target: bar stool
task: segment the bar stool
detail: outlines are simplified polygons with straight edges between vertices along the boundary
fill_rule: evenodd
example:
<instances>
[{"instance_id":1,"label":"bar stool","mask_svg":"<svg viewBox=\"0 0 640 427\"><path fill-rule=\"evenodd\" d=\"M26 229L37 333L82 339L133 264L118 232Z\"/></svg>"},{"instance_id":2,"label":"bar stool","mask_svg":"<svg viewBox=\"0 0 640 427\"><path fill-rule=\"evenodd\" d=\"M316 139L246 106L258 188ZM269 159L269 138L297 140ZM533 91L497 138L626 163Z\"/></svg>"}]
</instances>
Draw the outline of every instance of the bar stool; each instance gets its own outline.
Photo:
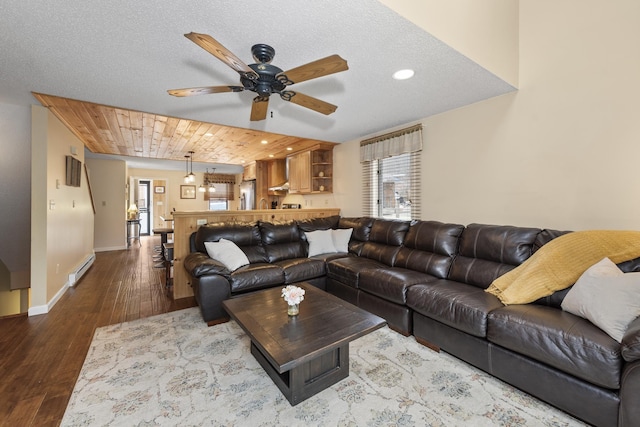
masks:
<instances>
[{"instance_id":1,"label":"bar stool","mask_svg":"<svg viewBox=\"0 0 640 427\"><path fill-rule=\"evenodd\" d=\"M168 242L168 234L172 234L174 232L173 228L155 228L151 231L155 234L161 234L161 244L160 246L161 250L160 254L161 256L160 260L161 262L157 264L154 264L154 267L159 268L166 268L164 263L166 260L163 249L165 244Z\"/></svg>"}]
</instances>

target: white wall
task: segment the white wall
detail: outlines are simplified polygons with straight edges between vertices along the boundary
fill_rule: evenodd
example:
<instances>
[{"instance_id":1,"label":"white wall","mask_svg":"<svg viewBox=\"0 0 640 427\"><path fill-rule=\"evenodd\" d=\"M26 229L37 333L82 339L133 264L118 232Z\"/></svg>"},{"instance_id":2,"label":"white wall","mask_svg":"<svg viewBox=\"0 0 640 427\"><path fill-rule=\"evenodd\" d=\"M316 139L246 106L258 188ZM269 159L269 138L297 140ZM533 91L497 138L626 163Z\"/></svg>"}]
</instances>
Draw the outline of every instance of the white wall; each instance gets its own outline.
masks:
<instances>
[{"instance_id":1,"label":"white wall","mask_svg":"<svg viewBox=\"0 0 640 427\"><path fill-rule=\"evenodd\" d=\"M462 223L481 222L577 230L595 228L640 229L639 169L637 161L640 156L640 133L638 100L640 95L640 55L636 54L640 31L637 18L640 14L640 2L629 0L606 2L595 0L522 0L519 4L519 91L425 119L425 149L423 153L423 218ZM358 141L353 141L338 150L346 157L335 155L341 164L336 171L339 182L345 182L352 197L341 200L343 212L360 213L360 186L355 181L355 172L345 170L346 164L355 165Z\"/></svg>"}]
</instances>

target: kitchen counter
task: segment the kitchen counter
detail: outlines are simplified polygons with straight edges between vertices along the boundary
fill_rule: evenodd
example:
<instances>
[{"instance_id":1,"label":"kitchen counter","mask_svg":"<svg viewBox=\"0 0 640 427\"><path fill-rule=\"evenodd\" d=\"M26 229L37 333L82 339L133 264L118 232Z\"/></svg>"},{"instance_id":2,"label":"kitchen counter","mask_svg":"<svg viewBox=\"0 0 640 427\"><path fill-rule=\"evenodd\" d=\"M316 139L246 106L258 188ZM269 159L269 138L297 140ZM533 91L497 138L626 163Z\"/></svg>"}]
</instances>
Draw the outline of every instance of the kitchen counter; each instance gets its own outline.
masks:
<instances>
[{"instance_id":1,"label":"kitchen counter","mask_svg":"<svg viewBox=\"0 0 640 427\"><path fill-rule=\"evenodd\" d=\"M213 211L181 211L173 212L174 228L173 293L173 299L185 298L193 295L188 276L183 266L183 259L189 252L189 237L202 224L217 222L228 222L278 221L332 216L340 214L340 208L324 208L322 209L275 209L253 210Z\"/></svg>"}]
</instances>

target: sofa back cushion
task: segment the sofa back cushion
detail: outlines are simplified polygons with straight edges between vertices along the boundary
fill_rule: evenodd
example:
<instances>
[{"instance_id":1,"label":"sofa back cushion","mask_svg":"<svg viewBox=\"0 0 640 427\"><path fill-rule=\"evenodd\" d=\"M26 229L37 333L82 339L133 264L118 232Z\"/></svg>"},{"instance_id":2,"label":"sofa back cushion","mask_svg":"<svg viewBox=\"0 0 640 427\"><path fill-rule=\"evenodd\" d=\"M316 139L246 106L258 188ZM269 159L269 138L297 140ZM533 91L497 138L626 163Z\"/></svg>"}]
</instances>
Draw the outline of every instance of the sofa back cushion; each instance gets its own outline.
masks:
<instances>
[{"instance_id":1,"label":"sofa back cushion","mask_svg":"<svg viewBox=\"0 0 640 427\"><path fill-rule=\"evenodd\" d=\"M306 232L311 232L321 230L333 229L337 228L340 218L339 214L334 216L313 218L302 219L296 220L297 224L301 231Z\"/></svg>"},{"instance_id":2,"label":"sofa back cushion","mask_svg":"<svg viewBox=\"0 0 640 427\"><path fill-rule=\"evenodd\" d=\"M207 253L204 242L208 241L213 242L217 242L222 238L232 241L244 252L251 263L259 263L267 261L267 256L261 242L261 237L260 230L257 223L227 222L205 224L199 227L195 235L195 249L199 252Z\"/></svg>"},{"instance_id":3,"label":"sofa back cushion","mask_svg":"<svg viewBox=\"0 0 640 427\"><path fill-rule=\"evenodd\" d=\"M454 260L448 278L457 281L476 286L485 289L498 277L513 269L531 256L536 239L541 230L537 228L530 228L509 226L474 224L470 224L464 230L460 238L459 253Z\"/></svg>"},{"instance_id":4,"label":"sofa back cushion","mask_svg":"<svg viewBox=\"0 0 640 427\"><path fill-rule=\"evenodd\" d=\"M340 218L338 224L337 228L344 229L353 229L349 245L349 252L360 256L364 242L368 241L373 223L375 219L368 217L362 217L360 218Z\"/></svg>"},{"instance_id":5,"label":"sofa back cushion","mask_svg":"<svg viewBox=\"0 0 640 427\"><path fill-rule=\"evenodd\" d=\"M272 263L280 260L307 257L306 250L306 244L302 239L301 234L296 221L266 222L260 220L259 226L262 242L267 256L268 262Z\"/></svg>"},{"instance_id":6,"label":"sofa back cushion","mask_svg":"<svg viewBox=\"0 0 640 427\"><path fill-rule=\"evenodd\" d=\"M359 256L375 260L390 266L394 265L395 258L403 242L410 225L410 221L375 219L372 226L368 241L364 242Z\"/></svg>"},{"instance_id":7,"label":"sofa back cushion","mask_svg":"<svg viewBox=\"0 0 640 427\"><path fill-rule=\"evenodd\" d=\"M414 221L410 226L404 238L404 242L397 255L393 267L400 267L426 273L443 279L447 277L454 257L457 252L459 239L464 229L464 225L454 224L447 224L436 221Z\"/></svg>"}]
</instances>

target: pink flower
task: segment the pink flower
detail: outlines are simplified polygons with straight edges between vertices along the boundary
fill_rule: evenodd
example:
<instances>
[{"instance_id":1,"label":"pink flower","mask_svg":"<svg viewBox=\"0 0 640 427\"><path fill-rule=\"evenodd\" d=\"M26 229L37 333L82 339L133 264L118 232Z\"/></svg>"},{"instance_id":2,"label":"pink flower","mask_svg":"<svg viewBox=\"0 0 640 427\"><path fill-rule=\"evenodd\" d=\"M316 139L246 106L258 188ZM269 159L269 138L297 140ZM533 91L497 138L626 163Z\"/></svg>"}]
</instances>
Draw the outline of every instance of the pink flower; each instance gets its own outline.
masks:
<instances>
[{"instance_id":1,"label":"pink flower","mask_svg":"<svg viewBox=\"0 0 640 427\"><path fill-rule=\"evenodd\" d=\"M304 299L305 290L299 287L291 285L289 285L282 289L282 296L289 305L300 304Z\"/></svg>"}]
</instances>

